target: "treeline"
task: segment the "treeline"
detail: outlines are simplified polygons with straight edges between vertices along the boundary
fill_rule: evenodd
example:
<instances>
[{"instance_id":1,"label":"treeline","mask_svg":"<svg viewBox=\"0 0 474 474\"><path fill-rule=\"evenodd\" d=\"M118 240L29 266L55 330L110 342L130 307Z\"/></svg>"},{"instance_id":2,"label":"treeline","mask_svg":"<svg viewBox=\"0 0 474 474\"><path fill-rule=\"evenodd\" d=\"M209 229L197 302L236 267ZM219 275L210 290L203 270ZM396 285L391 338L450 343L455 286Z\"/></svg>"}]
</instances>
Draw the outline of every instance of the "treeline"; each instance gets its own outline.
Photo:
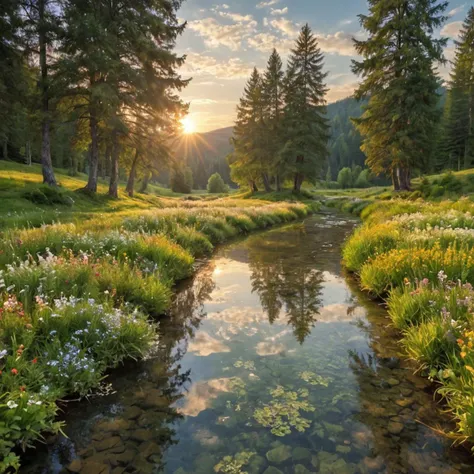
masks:
<instances>
[{"instance_id":1,"label":"treeline","mask_svg":"<svg viewBox=\"0 0 474 474\"><path fill-rule=\"evenodd\" d=\"M233 139L234 151L229 157L232 181L247 185L253 190L258 190L260 185L267 191L271 191L273 184L280 191L283 181L291 179L294 191L300 191L302 183L306 180L314 181L324 173L328 151L329 127L326 115L326 89L325 82L326 74L323 70L323 57L315 36L308 25L304 25L289 58L286 73L283 69L281 57L275 49L270 57L266 70L262 75L255 68L246 86L238 107Z\"/></svg>"},{"instance_id":2,"label":"treeline","mask_svg":"<svg viewBox=\"0 0 474 474\"><path fill-rule=\"evenodd\" d=\"M142 173L145 186L152 173L171 162L170 142L180 129L180 121L188 107L179 99L178 92L188 84L177 73L185 58L174 54L175 41L185 27L176 16L182 0L57 0L2 0L0 7L0 137L2 158L21 160L31 163L34 158L41 160L44 182L50 185L57 184L52 165L65 168L74 174L78 169L88 173L87 192L96 193L99 176L110 177L109 195L118 197L119 172L128 169L127 191L132 195L137 174Z\"/></svg>"},{"instance_id":3,"label":"treeline","mask_svg":"<svg viewBox=\"0 0 474 474\"><path fill-rule=\"evenodd\" d=\"M436 157L435 168L439 170L445 169L459 170L474 167L474 126L473 122L474 104L474 7L471 7L461 29L459 36L455 44L455 57L448 87L447 97L440 129Z\"/></svg>"}]
</instances>

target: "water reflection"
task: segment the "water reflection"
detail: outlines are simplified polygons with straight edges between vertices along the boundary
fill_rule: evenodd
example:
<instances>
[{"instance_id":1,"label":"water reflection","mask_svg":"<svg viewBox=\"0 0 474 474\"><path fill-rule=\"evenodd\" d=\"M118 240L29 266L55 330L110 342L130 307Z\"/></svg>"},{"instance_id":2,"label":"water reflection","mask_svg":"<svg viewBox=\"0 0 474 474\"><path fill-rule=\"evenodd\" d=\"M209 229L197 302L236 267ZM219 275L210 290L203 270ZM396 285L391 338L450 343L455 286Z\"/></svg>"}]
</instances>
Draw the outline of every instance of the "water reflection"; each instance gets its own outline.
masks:
<instances>
[{"instance_id":1,"label":"water reflection","mask_svg":"<svg viewBox=\"0 0 474 474\"><path fill-rule=\"evenodd\" d=\"M419 422L446 423L438 414L430 388L401 361L395 335L382 308L360 293L355 282L341 273L339 246L355 224L336 217L320 217L251 237L221 249L213 260L180 289L171 314L160 323L161 344L153 359L125 367L111 377L117 393L68 411L68 442L61 438L37 464L30 467L30 472L60 472L64 466L81 473L163 472L167 474L203 474L246 471L250 474L303 474L319 472L329 474L472 472L472 463L463 451L450 450L449 443Z\"/></svg>"}]
</instances>

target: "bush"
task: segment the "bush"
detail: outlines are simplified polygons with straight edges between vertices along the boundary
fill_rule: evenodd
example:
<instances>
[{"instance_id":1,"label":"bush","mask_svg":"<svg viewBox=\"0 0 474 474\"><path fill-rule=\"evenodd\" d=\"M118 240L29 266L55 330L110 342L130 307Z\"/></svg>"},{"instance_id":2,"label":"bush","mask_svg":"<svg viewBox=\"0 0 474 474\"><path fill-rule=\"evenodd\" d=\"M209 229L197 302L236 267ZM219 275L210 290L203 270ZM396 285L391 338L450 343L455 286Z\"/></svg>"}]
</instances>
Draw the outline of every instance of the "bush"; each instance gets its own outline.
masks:
<instances>
[{"instance_id":1,"label":"bush","mask_svg":"<svg viewBox=\"0 0 474 474\"><path fill-rule=\"evenodd\" d=\"M177 166L172 169L170 176L170 186L173 192L186 194L190 194L192 190L189 181L189 175L187 180L185 175L184 170Z\"/></svg>"},{"instance_id":2,"label":"bush","mask_svg":"<svg viewBox=\"0 0 474 474\"><path fill-rule=\"evenodd\" d=\"M338 176L337 181L339 185L342 189L346 189L351 187L352 185L352 172L350 168L346 167L340 170Z\"/></svg>"},{"instance_id":3,"label":"bush","mask_svg":"<svg viewBox=\"0 0 474 474\"><path fill-rule=\"evenodd\" d=\"M211 175L208 181L207 188L208 192L211 193L216 194L225 193L229 192L229 187L227 186L219 173L213 173L215 174Z\"/></svg>"},{"instance_id":4,"label":"bush","mask_svg":"<svg viewBox=\"0 0 474 474\"><path fill-rule=\"evenodd\" d=\"M370 179L370 170L366 169L361 171L355 182L355 187L360 188L367 188L371 186Z\"/></svg>"}]
</instances>

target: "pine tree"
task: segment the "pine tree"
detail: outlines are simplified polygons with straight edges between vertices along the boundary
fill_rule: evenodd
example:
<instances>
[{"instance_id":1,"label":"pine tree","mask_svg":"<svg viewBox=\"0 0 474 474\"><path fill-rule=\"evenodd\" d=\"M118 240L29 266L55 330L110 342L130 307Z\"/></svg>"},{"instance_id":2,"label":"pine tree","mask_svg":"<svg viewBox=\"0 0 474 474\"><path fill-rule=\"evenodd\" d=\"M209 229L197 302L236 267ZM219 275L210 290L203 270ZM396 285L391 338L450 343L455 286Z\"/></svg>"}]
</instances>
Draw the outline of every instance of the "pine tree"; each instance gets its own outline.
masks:
<instances>
[{"instance_id":1,"label":"pine tree","mask_svg":"<svg viewBox=\"0 0 474 474\"><path fill-rule=\"evenodd\" d=\"M367 164L375 174L390 171L395 189L409 189L412 169L425 165L431 153L434 132L438 117L436 107L440 82L433 68L434 61L443 62L443 49L446 39L433 39L432 34L434 29L441 26L445 20L443 14L448 2L435 0L369 0L369 15L360 15L361 24L368 34L368 39L362 41L354 40L356 51L364 58L360 61L353 61L352 71L364 78L356 93L356 98L371 97L362 118L354 120L364 138L362 149L367 156Z\"/></svg>"},{"instance_id":2,"label":"pine tree","mask_svg":"<svg viewBox=\"0 0 474 474\"><path fill-rule=\"evenodd\" d=\"M263 76L262 93L264 121L264 134L266 162L266 168L275 175L276 186L278 191L281 189L281 183L284 176L284 168L279 156L279 152L282 146L282 122L284 107L284 94L283 83L284 75L282 61L278 52L274 49L268 61L267 68Z\"/></svg>"},{"instance_id":3,"label":"pine tree","mask_svg":"<svg viewBox=\"0 0 474 474\"><path fill-rule=\"evenodd\" d=\"M237 108L237 118L234 130L233 142L235 150L233 154L229 157L229 162L233 179L237 182L247 182L249 186L252 190L257 190L257 181L260 177L263 181L266 189L269 189L268 175L266 175L267 169L264 168L263 163L264 150L263 149L263 136L264 124L263 119L262 80L258 71L255 67L245 87L244 92Z\"/></svg>"},{"instance_id":4,"label":"pine tree","mask_svg":"<svg viewBox=\"0 0 474 474\"><path fill-rule=\"evenodd\" d=\"M471 7L460 31L459 39L455 41L456 51L449 87L448 98L445 108L446 121L444 148L445 159L456 162L458 169L471 167L474 163L474 128L473 124L474 102L474 7Z\"/></svg>"},{"instance_id":5,"label":"pine tree","mask_svg":"<svg viewBox=\"0 0 474 474\"><path fill-rule=\"evenodd\" d=\"M325 168L325 164L328 153L327 144L329 137L329 126L326 117L326 104L325 97L327 90L324 82L327 74L323 72L323 56L316 39L309 26L305 25L302 29L295 47L291 52L285 82L285 142L281 152L286 168L294 177L294 191L299 192L304 179L314 180L320 177Z\"/></svg>"},{"instance_id":6,"label":"pine tree","mask_svg":"<svg viewBox=\"0 0 474 474\"><path fill-rule=\"evenodd\" d=\"M172 130L177 128L180 116L187 110L176 94L189 82L181 79L175 70L184 63L184 58L175 54L173 50L178 36L186 26L179 23L176 14L181 2L177 0L127 0L119 2L111 2L103 0L69 0L65 14L67 26L63 46L63 56L57 68L64 81L65 96L74 97L74 107L82 110L81 120L88 120L90 132L89 177L86 189L91 192L97 192L100 138L109 140L112 160L109 194L117 197L118 173L118 160L125 146L137 147L137 140L147 141L151 133L159 141L163 141L163 137L172 138ZM151 132L148 123L154 122L155 127Z\"/></svg>"},{"instance_id":7,"label":"pine tree","mask_svg":"<svg viewBox=\"0 0 474 474\"><path fill-rule=\"evenodd\" d=\"M20 0L21 7L25 13L25 20L23 24L23 37L25 41L25 50L35 54L34 61L37 53L39 58L40 76L38 83L41 107L41 158L43 178L43 183L53 186L57 185L52 165L51 148L51 112L50 108L51 90L51 76L50 71L53 66L51 58L55 56L47 53L61 33L61 21L60 14L62 10L50 0Z\"/></svg>"}]
</instances>

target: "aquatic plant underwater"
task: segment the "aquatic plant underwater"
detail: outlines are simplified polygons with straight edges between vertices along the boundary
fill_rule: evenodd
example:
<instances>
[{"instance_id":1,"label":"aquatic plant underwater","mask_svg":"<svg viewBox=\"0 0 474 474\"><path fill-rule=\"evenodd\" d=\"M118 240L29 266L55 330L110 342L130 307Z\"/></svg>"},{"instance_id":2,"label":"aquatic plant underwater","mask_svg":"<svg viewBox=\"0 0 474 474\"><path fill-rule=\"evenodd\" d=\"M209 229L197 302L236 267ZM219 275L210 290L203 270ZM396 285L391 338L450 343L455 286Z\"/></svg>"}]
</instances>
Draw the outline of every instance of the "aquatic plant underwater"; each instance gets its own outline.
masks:
<instances>
[{"instance_id":1,"label":"aquatic plant underwater","mask_svg":"<svg viewBox=\"0 0 474 474\"><path fill-rule=\"evenodd\" d=\"M347 241L343 250L344 261L348 269L358 274L363 288L378 297L386 297L389 313L395 327L402 331L402 344L408 356L419 364L421 372L439 385L437 392L444 398L457 423L456 431L448 433L456 442L474 444L474 359L472 354L474 321L474 248L474 202L463 197L457 201L426 202L421 200L410 202L399 200L377 202L366 207L361 215L365 222Z\"/></svg>"},{"instance_id":2,"label":"aquatic plant underwater","mask_svg":"<svg viewBox=\"0 0 474 474\"><path fill-rule=\"evenodd\" d=\"M158 342L155 328L157 319L169 306L173 284L193 274L195 258L208 255L216 244L243 233L291 221L304 216L317 208L317 204L249 202L232 199L224 199L211 202L180 202L174 207L97 218L74 224L54 224L30 229L8 230L0 238L0 471L20 468L19 451L33 445L47 432L58 433L63 425L55 420L58 412L56 400L75 395L82 397L103 383L107 369L115 367L126 359L144 358Z\"/></svg>"}]
</instances>

